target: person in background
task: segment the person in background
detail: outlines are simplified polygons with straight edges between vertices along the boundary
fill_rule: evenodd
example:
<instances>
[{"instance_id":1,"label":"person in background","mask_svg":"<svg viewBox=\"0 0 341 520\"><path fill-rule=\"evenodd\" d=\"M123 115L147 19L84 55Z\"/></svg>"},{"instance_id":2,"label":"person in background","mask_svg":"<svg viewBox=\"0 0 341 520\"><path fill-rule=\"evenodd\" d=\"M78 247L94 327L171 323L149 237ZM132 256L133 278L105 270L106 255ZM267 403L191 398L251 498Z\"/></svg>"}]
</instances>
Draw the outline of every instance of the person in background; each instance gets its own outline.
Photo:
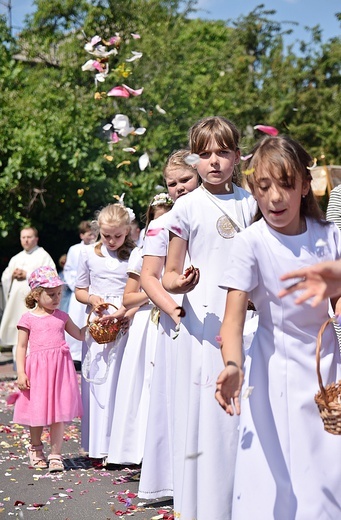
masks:
<instances>
[{"instance_id":1,"label":"person in background","mask_svg":"<svg viewBox=\"0 0 341 520\"><path fill-rule=\"evenodd\" d=\"M117 389L117 406L115 406L112 429L114 433L111 437L107 462L117 464L140 464L144 455L144 451L149 404L158 328L159 310L155 307L141 287L140 276L143 260L142 247L136 247L132 252L129 259L127 271L128 277L123 297L123 304L127 309L136 308L137 310L129 329L129 334L120 370ZM165 193L160 193L154 196L148 207L146 215L146 230L151 221L157 219L172 208L173 202L169 195Z\"/></svg>"},{"instance_id":2,"label":"person in background","mask_svg":"<svg viewBox=\"0 0 341 520\"><path fill-rule=\"evenodd\" d=\"M78 229L80 240L80 242L70 247L67 254L67 259L64 268L64 279L70 292L70 298L68 312L72 320L81 328L86 322L86 306L78 301L77 300L75 294L75 284L80 253L81 249L86 246L95 242L97 236L91 227L90 221L85 220L80 222ZM74 338L67 335L66 337L76 369L80 370L81 366L82 352L82 343Z\"/></svg>"},{"instance_id":3,"label":"person in background","mask_svg":"<svg viewBox=\"0 0 341 520\"><path fill-rule=\"evenodd\" d=\"M13 366L15 371L16 347L18 333L17 328L18 321L25 311L25 299L29 291L28 278L34 270L43 265L47 265L56 268L54 261L44 248L38 245L39 238L37 228L29 226L23 228L20 233L20 239L22 251L11 258L8 265L2 274L1 280L4 294L5 307L0 326L0 344L3 345L13 346Z\"/></svg>"},{"instance_id":4,"label":"person in background","mask_svg":"<svg viewBox=\"0 0 341 520\"><path fill-rule=\"evenodd\" d=\"M146 436L138 494L140 498L153 499L173 495L173 466L172 443L174 363L176 356L176 344L172 338L177 335L175 329L180 310L182 295L171 296L162 286L161 279L165 263L169 241L169 234L165 224L167 219L171 212L167 213L151 221L144 239L143 250L143 261L141 273L141 286L150 299L160 310L160 316L156 344L155 361L153 371ZM167 159L163 174L169 196L174 201L185 196L198 187L198 174L186 161L190 153L188 149L181 149L173 152Z\"/></svg>"},{"instance_id":5,"label":"person in background","mask_svg":"<svg viewBox=\"0 0 341 520\"><path fill-rule=\"evenodd\" d=\"M55 270L49 266L43 266L32 272L27 282L31 290L25 300L29 312L24 313L17 325L18 329L17 358L18 378L17 382L20 392L16 397L13 419L16 423L30 426L30 442L28 449L30 464L34 470L48 468L50 472L63 471L64 467L61 453L65 423L82 416L82 405L77 377L68 346L65 340L65 331L80 340L84 339L86 327L79 329L65 312L58 309L61 299L63 282L58 276ZM43 429L48 426L50 431L51 452L46 460L43 449L42 437Z\"/></svg>"},{"instance_id":6,"label":"person in background","mask_svg":"<svg viewBox=\"0 0 341 520\"><path fill-rule=\"evenodd\" d=\"M248 183L259 207L258 220L234 239L231 251L226 260L226 270L219 283L227 290L225 315L220 333L221 352L225 367L217 379L216 398L223 409L231 416L240 415L240 422L232 516L233 520L261 520L273 518L277 520L318 519L335 519L341 516L341 474L338 462L341 458L341 436L326 433L314 397L318 388L316 369L316 339L321 326L329 319L329 301L324 301L313 308L308 304L294 305L294 296L287 296L284 301L278 298L285 271L305 265L312 266L321 259L332 260L341 258L341 237L336 225L325 220L311 189L311 172L312 158L300 144L288 136L268 137L263 139L254 147L248 169ZM321 375L325 385L341 378L341 363L336 334L330 326L324 332L321 344ZM241 335L249 296L259 312L259 325L248 353L243 353ZM336 312L340 307L340 292L333 301Z\"/></svg>"},{"instance_id":7,"label":"person in background","mask_svg":"<svg viewBox=\"0 0 341 520\"><path fill-rule=\"evenodd\" d=\"M66 282L62 287L62 295L59 307L64 312L68 313L70 299L71 295L71 291L67 285ZM59 257L58 263L60 270L58 271L58 275L63 282L65 282L65 281L64 272L64 268L67 256L68 255L64 254Z\"/></svg>"}]
</instances>

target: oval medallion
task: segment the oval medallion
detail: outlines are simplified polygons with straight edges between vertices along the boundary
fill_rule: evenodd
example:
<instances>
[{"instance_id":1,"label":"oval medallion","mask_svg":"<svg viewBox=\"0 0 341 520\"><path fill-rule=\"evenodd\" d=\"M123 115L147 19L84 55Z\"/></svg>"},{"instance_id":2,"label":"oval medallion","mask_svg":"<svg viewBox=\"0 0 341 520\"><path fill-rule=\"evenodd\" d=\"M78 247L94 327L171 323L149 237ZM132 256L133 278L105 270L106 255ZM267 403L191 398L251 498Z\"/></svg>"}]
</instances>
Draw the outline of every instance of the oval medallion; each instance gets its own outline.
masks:
<instances>
[{"instance_id":1,"label":"oval medallion","mask_svg":"<svg viewBox=\"0 0 341 520\"><path fill-rule=\"evenodd\" d=\"M216 225L217 230L220 235L224 238L232 238L236 235L236 230L229 218L225 215L223 215L217 220Z\"/></svg>"}]
</instances>

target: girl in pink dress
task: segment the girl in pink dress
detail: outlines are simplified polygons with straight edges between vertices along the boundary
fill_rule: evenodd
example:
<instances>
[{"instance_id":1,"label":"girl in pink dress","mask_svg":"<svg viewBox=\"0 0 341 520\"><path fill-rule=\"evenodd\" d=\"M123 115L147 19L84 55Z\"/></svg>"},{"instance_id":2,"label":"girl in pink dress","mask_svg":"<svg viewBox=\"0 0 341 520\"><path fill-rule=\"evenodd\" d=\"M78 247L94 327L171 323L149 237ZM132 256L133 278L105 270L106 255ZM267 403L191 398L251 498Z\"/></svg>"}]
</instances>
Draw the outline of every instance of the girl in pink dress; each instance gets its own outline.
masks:
<instances>
[{"instance_id":1,"label":"girl in pink dress","mask_svg":"<svg viewBox=\"0 0 341 520\"><path fill-rule=\"evenodd\" d=\"M54 269L47 265L34 270L28 281L31 291L26 298L26 305L30 311L24 314L17 325L18 333L17 353L16 358L18 378L17 382L20 392L15 403L13 422L30 426L30 442L28 452L31 466L35 468L49 468L50 472L64 470L61 452L64 430L64 423L82 415L82 406L77 377L69 347L65 340L65 331L78 340L84 340L86 327L79 329L65 312L58 309L61 299L63 282ZM50 426L51 452L46 461L41 438L44 426Z\"/></svg>"}]
</instances>

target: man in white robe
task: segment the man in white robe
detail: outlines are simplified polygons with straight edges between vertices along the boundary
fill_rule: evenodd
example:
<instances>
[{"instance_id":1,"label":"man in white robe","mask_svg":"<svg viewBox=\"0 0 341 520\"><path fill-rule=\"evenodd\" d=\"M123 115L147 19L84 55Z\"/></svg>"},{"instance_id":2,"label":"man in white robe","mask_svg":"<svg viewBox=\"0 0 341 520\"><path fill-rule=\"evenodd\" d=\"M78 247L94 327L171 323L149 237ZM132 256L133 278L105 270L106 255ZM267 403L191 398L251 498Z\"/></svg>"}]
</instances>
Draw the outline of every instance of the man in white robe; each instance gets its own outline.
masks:
<instances>
[{"instance_id":1,"label":"man in white robe","mask_svg":"<svg viewBox=\"0 0 341 520\"><path fill-rule=\"evenodd\" d=\"M32 227L21 229L20 240L23 250L11 258L7 267L3 272L1 278L5 308L1 321L0 328L0 344L4 346L8 345L13 347L13 358L15 363L15 354L17 339L17 324L21 316L28 310L25 305L25 298L30 290L27 280L32 272L39 267L47 265L56 268L55 264L51 257L42 247L38 246L38 230Z\"/></svg>"}]
</instances>

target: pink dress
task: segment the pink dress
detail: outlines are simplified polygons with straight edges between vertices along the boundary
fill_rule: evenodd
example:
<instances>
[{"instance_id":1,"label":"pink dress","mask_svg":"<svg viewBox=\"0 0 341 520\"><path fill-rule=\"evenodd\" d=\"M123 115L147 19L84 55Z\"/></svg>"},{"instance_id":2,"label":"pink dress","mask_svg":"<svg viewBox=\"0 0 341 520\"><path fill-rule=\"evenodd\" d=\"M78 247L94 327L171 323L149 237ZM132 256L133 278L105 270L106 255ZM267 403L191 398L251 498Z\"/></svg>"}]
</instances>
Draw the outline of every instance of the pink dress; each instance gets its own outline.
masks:
<instances>
[{"instance_id":1,"label":"pink dress","mask_svg":"<svg viewBox=\"0 0 341 520\"><path fill-rule=\"evenodd\" d=\"M76 371L71 356L69 347L65 340L65 325L68 320L68 315L64 312L57 309L50 315L37 316L31 312L25 313L19 321L17 327L29 330L29 346L25 369L30 382L30 389L22 391L15 404L13 420L17 423L32 426L45 426L60 422L67 422L82 415L82 406Z\"/></svg>"}]
</instances>

